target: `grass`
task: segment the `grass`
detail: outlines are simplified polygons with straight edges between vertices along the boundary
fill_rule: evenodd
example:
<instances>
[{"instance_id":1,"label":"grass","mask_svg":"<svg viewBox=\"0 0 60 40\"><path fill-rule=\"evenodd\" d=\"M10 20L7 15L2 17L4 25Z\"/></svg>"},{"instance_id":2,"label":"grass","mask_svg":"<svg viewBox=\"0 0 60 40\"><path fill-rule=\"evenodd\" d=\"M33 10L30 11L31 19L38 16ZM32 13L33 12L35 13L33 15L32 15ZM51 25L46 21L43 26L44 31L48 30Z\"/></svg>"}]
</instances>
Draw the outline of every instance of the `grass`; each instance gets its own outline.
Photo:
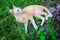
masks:
<instances>
[{"instance_id":1,"label":"grass","mask_svg":"<svg viewBox=\"0 0 60 40\"><path fill-rule=\"evenodd\" d=\"M18 7L24 8L26 6L36 4L40 5L44 5L41 0L0 0L0 40L39 40L40 35L37 34L37 32L33 27L30 21L29 21L28 34L25 34L25 31L23 23L19 23L15 21L17 20L15 18L11 13L10 15L9 9L10 9L14 8L12 6L13 4ZM36 17L35 19L37 23L39 27L40 26L40 22L41 23L39 19L37 21ZM46 35L46 40L50 39L47 37L50 37Z\"/></svg>"}]
</instances>

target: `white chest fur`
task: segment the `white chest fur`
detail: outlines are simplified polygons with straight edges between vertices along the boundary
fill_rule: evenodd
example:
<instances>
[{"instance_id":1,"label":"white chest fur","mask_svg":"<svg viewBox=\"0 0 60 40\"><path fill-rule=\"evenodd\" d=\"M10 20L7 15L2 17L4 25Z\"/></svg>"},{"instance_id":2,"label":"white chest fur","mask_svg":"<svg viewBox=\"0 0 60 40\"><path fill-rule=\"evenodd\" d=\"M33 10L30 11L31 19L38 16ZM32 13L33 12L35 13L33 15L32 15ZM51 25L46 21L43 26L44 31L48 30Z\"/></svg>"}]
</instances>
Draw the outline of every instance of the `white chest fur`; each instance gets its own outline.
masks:
<instances>
[{"instance_id":1,"label":"white chest fur","mask_svg":"<svg viewBox=\"0 0 60 40\"><path fill-rule=\"evenodd\" d=\"M17 22L22 22L22 18L21 20L20 16L15 16Z\"/></svg>"}]
</instances>

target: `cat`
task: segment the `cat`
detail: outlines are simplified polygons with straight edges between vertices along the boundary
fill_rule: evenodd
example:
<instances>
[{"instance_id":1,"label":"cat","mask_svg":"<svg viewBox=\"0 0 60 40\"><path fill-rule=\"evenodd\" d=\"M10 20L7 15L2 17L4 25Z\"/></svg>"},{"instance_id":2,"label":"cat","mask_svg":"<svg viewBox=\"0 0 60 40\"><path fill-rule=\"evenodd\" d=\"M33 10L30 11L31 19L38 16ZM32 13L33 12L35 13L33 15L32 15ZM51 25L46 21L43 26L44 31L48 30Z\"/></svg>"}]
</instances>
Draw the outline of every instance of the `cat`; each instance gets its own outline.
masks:
<instances>
[{"instance_id":1,"label":"cat","mask_svg":"<svg viewBox=\"0 0 60 40\"><path fill-rule=\"evenodd\" d=\"M9 13L11 13L15 16L16 20L17 21L23 23L24 23L25 27L25 31L26 29L25 33L27 33L28 21L29 19L31 21L33 25L36 30L38 29L38 27L35 22L33 18L33 17L37 17L42 20L41 26L43 26L43 25L46 19L47 21L48 19L48 18L53 16L49 10L44 6L38 5L31 5L26 7L22 9L13 5L13 9L8 10L11 12ZM46 17L41 16L44 15Z\"/></svg>"}]
</instances>

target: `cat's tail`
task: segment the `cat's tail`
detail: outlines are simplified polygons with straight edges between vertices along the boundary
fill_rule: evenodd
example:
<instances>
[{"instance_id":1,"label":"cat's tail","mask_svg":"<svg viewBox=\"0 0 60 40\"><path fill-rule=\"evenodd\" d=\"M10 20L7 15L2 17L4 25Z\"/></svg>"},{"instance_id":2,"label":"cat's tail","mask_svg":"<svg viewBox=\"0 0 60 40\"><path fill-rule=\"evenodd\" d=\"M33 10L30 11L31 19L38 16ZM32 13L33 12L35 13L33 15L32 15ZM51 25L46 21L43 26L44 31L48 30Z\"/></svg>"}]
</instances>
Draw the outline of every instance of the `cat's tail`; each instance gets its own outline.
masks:
<instances>
[{"instance_id":1,"label":"cat's tail","mask_svg":"<svg viewBox=\"0 0 60 40\"><path fill-rule=\"evenodd\" d=\"M44 6L44 10L48 13L48 17L52 17L53 16L51 12L45 7Z\"/></svg>"}]
</instances>

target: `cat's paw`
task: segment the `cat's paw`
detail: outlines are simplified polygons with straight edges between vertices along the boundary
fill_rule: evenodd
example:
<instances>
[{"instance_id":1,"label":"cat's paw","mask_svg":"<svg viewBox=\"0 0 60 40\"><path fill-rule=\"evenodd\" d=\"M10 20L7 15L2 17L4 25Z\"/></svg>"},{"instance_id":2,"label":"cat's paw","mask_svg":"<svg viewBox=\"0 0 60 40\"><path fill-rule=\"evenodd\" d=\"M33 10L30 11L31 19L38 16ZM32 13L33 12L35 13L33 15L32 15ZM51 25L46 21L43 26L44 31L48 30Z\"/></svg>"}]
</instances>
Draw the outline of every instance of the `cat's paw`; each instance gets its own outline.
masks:
<instances>
[{"instance_id":1,"label":"cat's paw","mask_svg":"<svg viewBox=\"0 0 60 40\"><path fill-rule=\"evenodd\" d=\"M48 20L48 18L45 19Z\"/></svg>"}]
</instances>

